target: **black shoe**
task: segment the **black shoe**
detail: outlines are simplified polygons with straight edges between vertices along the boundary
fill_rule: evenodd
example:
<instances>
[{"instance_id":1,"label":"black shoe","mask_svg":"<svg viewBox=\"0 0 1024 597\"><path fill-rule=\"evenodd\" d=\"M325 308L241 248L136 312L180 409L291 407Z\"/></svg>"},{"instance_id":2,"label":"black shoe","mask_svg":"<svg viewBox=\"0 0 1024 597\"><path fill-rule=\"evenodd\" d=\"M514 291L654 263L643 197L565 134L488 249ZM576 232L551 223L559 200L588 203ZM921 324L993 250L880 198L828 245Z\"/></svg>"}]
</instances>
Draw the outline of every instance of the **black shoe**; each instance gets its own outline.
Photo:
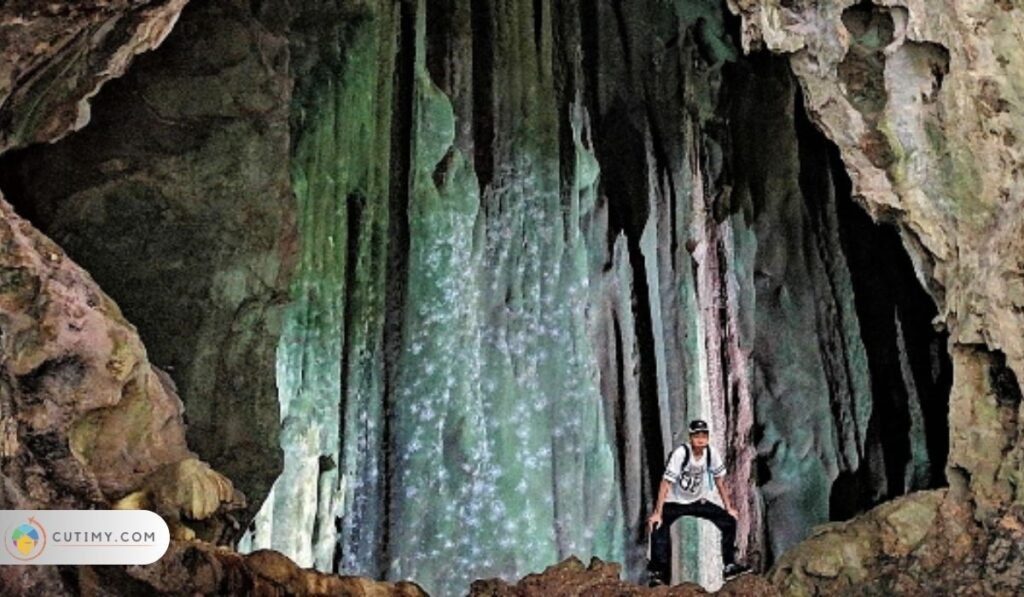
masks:
<instances>
[{"instance_id":1,"label":"black shoe","mask_svg":"<svg viewBox=\"0 0 1024 597\"><path fill-rule=\"evenodd\" d=\"M750 567L735 563L730 563L723 568L723 580L730 580L751 571Z\"/></svg>"},{"instance_id":2,"label":"black shoe","mask_svg":"<svg viewBox=\"0 0 1024 597\"><path fill-rule=\"evenodd\" d=\"M653 587L664 586L668 584L664 578L659 574L655 572L649 572L648 583L648 587Z\"/></svg>"}]
</instances>

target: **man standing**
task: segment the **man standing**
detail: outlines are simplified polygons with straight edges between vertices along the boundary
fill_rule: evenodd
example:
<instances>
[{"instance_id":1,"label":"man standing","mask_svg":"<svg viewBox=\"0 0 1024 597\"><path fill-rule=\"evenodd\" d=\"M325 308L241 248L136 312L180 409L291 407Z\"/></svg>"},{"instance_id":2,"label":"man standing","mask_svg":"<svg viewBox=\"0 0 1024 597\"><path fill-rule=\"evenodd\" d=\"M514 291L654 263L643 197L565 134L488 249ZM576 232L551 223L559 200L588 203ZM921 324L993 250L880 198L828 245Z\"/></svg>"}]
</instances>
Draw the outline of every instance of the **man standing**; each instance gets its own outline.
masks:
<instances>
[{"instance_id":1,"label":"man standing","mask_svg":"<svg viewBox=\"0 0 1024 597\"><path fill-rule=\"evenodd\" d=\"M651 554L648 568L650 575L650 587L669 583L671 571L671 550L670 527L680 516L693 516L711 521L721 532L721 549L724 567L723 575L726 580L748 571L748 567L735 563L736 512L724 487L723 478L727 472L719 454L708 447L709 437L708 425L704 420L692 420L689 426L690 443L677 447L671 454L661 483L655 508L648 520L648 529L651 534ZM712 478L725 505L725 509L708 500Z\"/></svg>"}]
</instances>

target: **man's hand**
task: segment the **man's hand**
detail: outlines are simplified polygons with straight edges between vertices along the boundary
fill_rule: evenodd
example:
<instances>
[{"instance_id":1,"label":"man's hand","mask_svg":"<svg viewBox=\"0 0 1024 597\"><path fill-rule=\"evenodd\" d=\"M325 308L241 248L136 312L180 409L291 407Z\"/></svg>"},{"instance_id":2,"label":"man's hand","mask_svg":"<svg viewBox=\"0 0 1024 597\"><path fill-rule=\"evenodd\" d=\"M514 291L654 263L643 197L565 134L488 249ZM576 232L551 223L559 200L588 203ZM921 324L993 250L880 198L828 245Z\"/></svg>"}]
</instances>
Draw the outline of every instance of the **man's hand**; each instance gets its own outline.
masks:
<instances>
[{"instance_id":1,"label":"man's hand","mask_svg":"<svg viewBox=\"0 0 1024 597\"><path fill-rule=\"evenodd\" d=\"M729 505L726 509L729 514L735 519L738 519L738 513L736 509Z\"/></svg>"},{"instance_id":2,"label":"man's hand","mask_svg":"<svg viewBox=\"0 0 1024 597\"><path fill-rule=\"evenodd\" d=\"M660 511L656 511L648 518L647 523L649 532L652 532L658 528L659 528L662 523L662 515Z\"/></svg>"}]
</instances>

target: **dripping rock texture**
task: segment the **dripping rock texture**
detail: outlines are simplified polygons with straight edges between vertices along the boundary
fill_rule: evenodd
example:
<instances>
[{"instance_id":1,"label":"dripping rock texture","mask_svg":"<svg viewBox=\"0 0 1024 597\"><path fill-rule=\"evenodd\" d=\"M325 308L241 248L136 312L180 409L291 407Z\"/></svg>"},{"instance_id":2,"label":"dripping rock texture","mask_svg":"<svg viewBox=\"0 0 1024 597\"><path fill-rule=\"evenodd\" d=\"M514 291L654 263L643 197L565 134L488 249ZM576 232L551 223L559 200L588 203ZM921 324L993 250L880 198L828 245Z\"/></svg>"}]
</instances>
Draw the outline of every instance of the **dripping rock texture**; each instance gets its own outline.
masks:
<instances>
[{"instance_id":1,"label":"dripping rock texture","mask_svg":"<svg viewBox=\"0 0 1024 597\"><path fill-rule=\"evenodd\" d=\"M976 505L974 516L986 525L1009 520L1005 528L1014 530L1016 515L1007 512L1020 496L1021 452L1019 402L1021 377L1024 372L1024 291L1020 165L1020 118L1021 10L1015 3L954 1L935 5L910 0L884 3L842 1L787 3L729 0L730 9L740 16L744 48L762 47L787 56L803 89L811 119L838 147L858 200L876 218L896 225L919 278L939 309L936 323L948 329L953 375L949 404L949 483L960 498L969 496ZM1021 557L1014 549L993 554L1005 569L1016 570Z\"/></svg>"},{"instance_id":2,"label":"dripping rock texture","mask_svg":"<svg viewBox=\"0 0 1024 597\"><path fill-rule=\"evenodd\" d=\"M698 415L712 423L712 447L730 463L729 492L739 512L739 552L784 593L840 592L858 584L883 592L927 592L941 586L1008 593L1021 587L1020 417L1024 300L1019 181L1019 9L1009 2L864 2L484 0L194 2L7 3L0 32L0 187L11 204L0 215L4 381L0 380L0 452L4 502L105 507L127 495L173 495L176 487L222 488L231 508L240 504L216 468L248 496L246 513L218 533L249 557L178 543L161 569L57 572L10 580L53 592L123 587L138 591L341 591L339 579L294 567L415 582L434 594L462 594L476 578L532 575L517 586L497 579L473 588L486 594L525 594L550 582L576 591L641 579L645 560L644 526L666 457ZM675 578L721 587L716 530L687 520L677 536ZM768 592L764 579L752 577L724 591ZM352 591L420 591L411 585L360 586ZM971 568L958 579L938 573L953 561ZM570 556L620 562L586 569Z\"/></svg>"}]
</instances>

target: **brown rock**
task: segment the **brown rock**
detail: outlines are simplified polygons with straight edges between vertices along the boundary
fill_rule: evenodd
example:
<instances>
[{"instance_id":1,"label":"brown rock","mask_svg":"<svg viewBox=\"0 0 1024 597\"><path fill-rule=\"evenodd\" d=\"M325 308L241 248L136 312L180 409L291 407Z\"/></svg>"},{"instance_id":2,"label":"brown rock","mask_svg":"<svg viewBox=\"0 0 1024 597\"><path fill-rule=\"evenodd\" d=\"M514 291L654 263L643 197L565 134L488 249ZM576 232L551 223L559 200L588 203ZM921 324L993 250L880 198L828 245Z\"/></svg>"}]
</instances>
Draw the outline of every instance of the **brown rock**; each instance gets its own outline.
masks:
<instances>
[{"instance_id":1,"label":"brown rock","mask_svg":"<svg viewBox=\"0 0 1024 597\"><path fill-rule=\"evenodd\" d=\"M6 428L17 425L17 441L8 441L0 468L28 492L23 503L6 505L12 507L100 506L138 488L146 476L163 466L192 456L185 444L180 401L162 382L148 362L139 338L114 304L77 265L67 259L50 259L50 255L61 255L61 250L2 203L0 207L0 271L4 281L0 288L0 348L5 356L0 372L9 390L4 397L4 413L10 413Z\"/></svg>"},{"instance_id":2,"label":"brown rock","mask_svg":"<svg viewBox=\"0 0 1024 597\"><path fill-rule=\"evenodd\" d=\"M0 459L0 509L103 508L136 491L150 492L157 510L172 519L179 513L190 518L208 518L224 504L240 501L229 481L198 460L185 444L181 402L166 379L151 365L133 326L123 319L120 311L84 271L62 253L56 245L15 214L7 203L0 200L0 355L0 410L3 414ZM0 578L8 590L60 593L63 581L48 569L5 570Z\"/></svg>"},{"instance_id":3,"label":"brown rock","mask_svg":"<svg viewBox=\"0 0 1024 597\"><path fill-rule=\"evenodd\" d=\"M655 595L670 597L686 597L709 594L697 584L689 583L651 588L620 580L621 566L615 563L607 563L594 557L587 567L577 557L571 557L558 564L551 566L541 573L528 575L514 585L499 579L478 580L472 584L470 591L472 597L606 596ZM739 597L752 596L769 596L779 594L762 576L749 574L727 582L717 594Z\"/></svg>"},{"instance_id":4,"label":"brown rock","mask_svg":"<svg viewBox=\"0 0 1024 597\"><path fill-rule=\"evenodd\" d=\"M998 529L987 531L974 521L972 507L944 489L911 494L885 504L851 521L820 527L813 536L782 556L767 577L784 595L895 594L904 595L959 594L1013 594L1021 582L1022 567L1019 546L1023 537L1017 527L1019 520L1007 521Z\"/></svg>"},{"instance_id":5,"label":"brown rock","mask_svg":"<svg viewBox=\"0 0 1024 597\"><path fill-rule=\"evenodd\" d=\"M85 568L81 570L79 589L83 596L118 595L216 595L295 596L340 595L355 597L426 597L426 593L417 585L407 582L390 583L355 577L332 576L301 568L279 552L264 550L244 555L206 543L173 541L166 555L153 565L144 566Z\"/></svg>"},{"instance_id":6,"label":"brown rock","mask_svg":"<svg viewBox=\"0 0 1024 597\"><path fill-rule=\"evenodd\" d=\"M160 45L188 0L124 0L44 3L33 0L13 0L0 6L0 152L27 144L54 140L85 125L89 120L89 100L107 80L121 76L136 55Z\"/></svg>"}]
</instances>

